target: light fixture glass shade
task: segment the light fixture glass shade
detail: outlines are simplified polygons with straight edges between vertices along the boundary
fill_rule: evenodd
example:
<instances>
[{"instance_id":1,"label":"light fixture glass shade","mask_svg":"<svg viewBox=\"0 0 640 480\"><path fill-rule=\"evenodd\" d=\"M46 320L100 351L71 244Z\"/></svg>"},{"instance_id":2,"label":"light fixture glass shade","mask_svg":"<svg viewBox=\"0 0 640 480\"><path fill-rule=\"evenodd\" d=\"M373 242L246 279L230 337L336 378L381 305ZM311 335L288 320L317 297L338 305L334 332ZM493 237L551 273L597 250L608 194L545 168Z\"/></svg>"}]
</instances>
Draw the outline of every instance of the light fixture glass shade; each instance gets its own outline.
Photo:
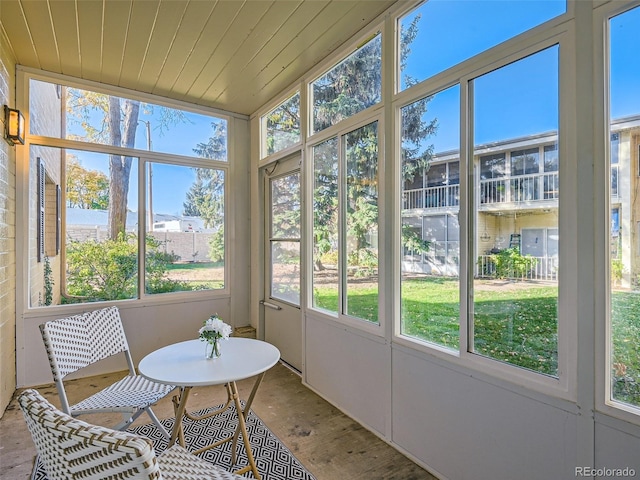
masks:
<instances>
[{"instance_id":1,"label":"light fixture glass shade","mask_svg":"<svg viewBox=\"0 0 640 480\"><path fill-rule=\"evenodd\" d=\"M24 145L24 117L19 110L10 108L6 105L4 105L5 121L5 140L11 145L19 144Z\"/></svg>"}]
</instances>

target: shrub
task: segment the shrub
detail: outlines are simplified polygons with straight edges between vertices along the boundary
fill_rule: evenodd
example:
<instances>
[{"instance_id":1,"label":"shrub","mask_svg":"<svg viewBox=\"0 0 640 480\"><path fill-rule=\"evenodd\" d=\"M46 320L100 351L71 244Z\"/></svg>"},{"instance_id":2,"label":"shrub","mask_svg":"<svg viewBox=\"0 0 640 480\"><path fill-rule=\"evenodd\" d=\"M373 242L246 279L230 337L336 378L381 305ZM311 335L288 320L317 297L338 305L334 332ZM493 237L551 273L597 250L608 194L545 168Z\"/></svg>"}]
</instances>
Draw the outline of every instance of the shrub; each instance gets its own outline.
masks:
<instances>
[{"instance_id":1,"label":"shrub","mask_svg":"<svg viewBox=\"0 0 640 480\"><path fill-rule=\"evenodd\" d=\"M611 259L611 282L614 284L618 284L622 279L624 268L622 260L618 259Z\"/></svg>"},{"instance_id":2,"label":"shrub","mask_svg":"<svg viewBox=\"0 0 640 480\"><path fill-rule=\"evenodd\" d=\"M94 301L136 298L138 287L138 251L136 235L121 233L116 240L110 239L102 241L70 241L67 248L67 294L72 297L69 301ZM150 236L146 239L146 290L149 294L191 289L186 284L166 278L167 267L173 256L159 250L163 243Z\"/></svg>"},{"instance_id":3,"label":"shrub","mask_svg":"<svg viewBox=\"0 0 640 480\"><path fill-rule=\"evenodd\" d=\"M530 255L522 255L517 247L512 247L491 255L491 259L495 268L493 275L498 278L523 278L536 264L537 260Z\"/></svg>"}]
</instances>

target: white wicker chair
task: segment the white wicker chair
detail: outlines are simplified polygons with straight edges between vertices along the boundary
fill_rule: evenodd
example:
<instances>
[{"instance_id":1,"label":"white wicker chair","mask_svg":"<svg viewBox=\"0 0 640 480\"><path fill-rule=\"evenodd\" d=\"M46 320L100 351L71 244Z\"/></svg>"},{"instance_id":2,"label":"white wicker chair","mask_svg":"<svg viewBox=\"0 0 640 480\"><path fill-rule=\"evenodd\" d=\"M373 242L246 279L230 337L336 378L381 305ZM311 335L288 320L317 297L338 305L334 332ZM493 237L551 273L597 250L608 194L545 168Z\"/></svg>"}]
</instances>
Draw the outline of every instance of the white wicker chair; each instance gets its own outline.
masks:
<instances>
[{"instance_id":1,"label":"white wicker chair","mask_svg":"<svg viewBox=\"0 0 640 480\"><path fill-rule=\"evenodd\" d=\"M90 424L70 416L56 408L35 390L29 388L19 395L18 402L22 410L29 430L49 480L66 480L74 478L101 479L133 479L196 480L239 480L243 478L196 457L178 445L173 446L157 457L149 439L128 433Z\"/></svg>"},{"instance_id":2,"label":"white wicker chair","mask_svg":"<svg viewBox=\"0 0 640 480\"><path fill-rule=\"evenodd\" d=\"M63 410L67 414L74 416L91 413L118 412L123 415L123 421L113 428L123 430L137 418L141 413L146 412L154 423L167 438L171 437L151 409L151 405L170 393L176 387L156 383L136 374L125 334L117 307L109 307L62 319L52 320L40 325L40 329ZM129 375L78 403L70 406L65 389L64 380L67 375L107 357L124 353L129 369Z\"/></svg>"}]
</instances>

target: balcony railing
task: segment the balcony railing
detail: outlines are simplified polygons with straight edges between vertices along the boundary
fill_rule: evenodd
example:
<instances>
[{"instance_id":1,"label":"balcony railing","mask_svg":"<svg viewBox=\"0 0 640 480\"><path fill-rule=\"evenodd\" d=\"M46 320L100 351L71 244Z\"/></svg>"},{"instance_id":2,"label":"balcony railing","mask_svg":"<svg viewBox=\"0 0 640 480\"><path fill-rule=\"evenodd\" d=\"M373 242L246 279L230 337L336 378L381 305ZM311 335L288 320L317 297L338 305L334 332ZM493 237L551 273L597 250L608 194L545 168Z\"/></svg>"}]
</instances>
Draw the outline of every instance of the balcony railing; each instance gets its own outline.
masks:
<instances>
[{"instance_id":1,"label":"balcony railing","mask_svg":"<svg viewBox=\"0 0 640 480\"><path fill-rule=\"evenodd\" d=\"M459 273L459 258L457 250L453 250L450 255L438 256L405 255L402 262L402 273L419 273L428 275L457 277ZM549 281L557 281L558 269L558 256L543 256L541 257L533 257L532 267L523 273L507 272L504 278L514 280ZM497 273L493 255L479 255L475 273L476 278L496 278Z\"/></svg>"},{"instance_id":2,"label":"balcony railing","mask_svg":"<svg viewBox=\"0 0 640 480\"><path fill-rule=\"evenodd\" d=\"M520 176L486 180L479 180L478 187L480 204L511 203L526 203L538 201L558 199L559 188L558 171L549 173L525 175ZM403 191L403 209L425 209L455 207L459 206L460 186L456 184L452 185L439 186L408 190Z\"/></svg>"},{"instance_id":3,"label":"balcony railing","mask_svg":"<svg viewBox=\"0 0 640 480\"><path fill-rule=\"evenodd\" d=\"M559 195L559 177L558 172L548 172L540 174L533 174L482 180L478 182L479 201L480 205L487 205L501 203L513 203L518 204L552 200L557 200ZM408 190L403 191L403 209L425 209L455 207L459 206L460 186L456 184L452 185L439 186ZM618 181L619 165L611 165L611 195L616 199L619 195Z\"/></svg>"},{"instance_id":4,"label":"balcony railing","mask_svg":"<svg viewBox=\"0 0 640 480\"><path fill-rule=\"evenodd\" d=\"M460 185L451 185L431 187L403 191L403 209L428 208L438 208L459 206L459 199Z\"/></svg>"},{"instance_id":5,"label":"balcony railing","mask_svg":"<svg viewBox=\"0 0 640 480\"><path fill-rule=\"evenodd\" d=\"M506 278L520 280L526 280L553 281L557 280L558 266L558 256L544 256L542 257L532 257L535 259L532 268L522 274L518 274L514 272L509 273ZM476 275L481 278L493 278L496 273L496 268L492 255L480 255L478 259Z\"/></svg>"},{"instance_id":6,"label":"balcony railing","mask_svg":"<svg viewBox=\"0 0 640 480\"><path fill-rule=\"evenodd\" d=\"M558 198L559 188L558 172L547 172L549 173L524 175L507 178L503 178L484 180L480 180L479 184L480 204L506 203L526 203L544 200L553 200Z\"/></svg>"}]
</instances>

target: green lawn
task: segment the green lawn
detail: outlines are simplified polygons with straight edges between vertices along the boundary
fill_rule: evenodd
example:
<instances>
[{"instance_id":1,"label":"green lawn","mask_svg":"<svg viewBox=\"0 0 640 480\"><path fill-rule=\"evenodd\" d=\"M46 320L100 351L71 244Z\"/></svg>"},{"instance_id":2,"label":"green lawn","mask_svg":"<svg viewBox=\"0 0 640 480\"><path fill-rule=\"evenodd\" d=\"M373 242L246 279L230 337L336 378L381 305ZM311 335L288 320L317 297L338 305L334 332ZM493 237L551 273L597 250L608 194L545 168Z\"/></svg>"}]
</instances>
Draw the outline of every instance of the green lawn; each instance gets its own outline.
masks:
<instances>
[{"instance_id":1,"label":"green lawn","mask_svg":"<svg viewBox=\"0 0 640 480\"><path fill-rule=\"evenodd\" d=\"M188 290L214 289L220 289L224 287L224 262L194 262L192 263L172 263L167 265L167 277L180 282L186 286Z\"/></svg>"},{"instance_id":2,"label":"green lawn","mask_svg":"<svg viewBox=\"0 0 640 480\"><path fill-rule=\"evenodd\" d=\"M557 376L557 286L552 286L520 283L505 287L475 289L474 318L474 349L476 353L551 376ZM424 277L402 280L402 332L406 335L457 350L459 346L459 299L458 282L452 279ZM640 294L625 292L614 292L612 299L613 359L614 366L613 385L614 398L640 406ZM369 286L349 290L349 314L362 318L375 321L377 317L378 290ZM338 302L336 287L315 287L316 306L335 312Z\"/></svg>"},{"instance_id":3,"label":"green lawn","mask_svg":"<svg viewBox=\"0 0 640 480\"><path fill-rule=\"evenodd\" d=\"M636 292L615 292L612 298L612 342L613 356L612 361L613 367L612 392L615 399L635 405L640 405L640 295Z\"/></svg>"}]
</instances>

